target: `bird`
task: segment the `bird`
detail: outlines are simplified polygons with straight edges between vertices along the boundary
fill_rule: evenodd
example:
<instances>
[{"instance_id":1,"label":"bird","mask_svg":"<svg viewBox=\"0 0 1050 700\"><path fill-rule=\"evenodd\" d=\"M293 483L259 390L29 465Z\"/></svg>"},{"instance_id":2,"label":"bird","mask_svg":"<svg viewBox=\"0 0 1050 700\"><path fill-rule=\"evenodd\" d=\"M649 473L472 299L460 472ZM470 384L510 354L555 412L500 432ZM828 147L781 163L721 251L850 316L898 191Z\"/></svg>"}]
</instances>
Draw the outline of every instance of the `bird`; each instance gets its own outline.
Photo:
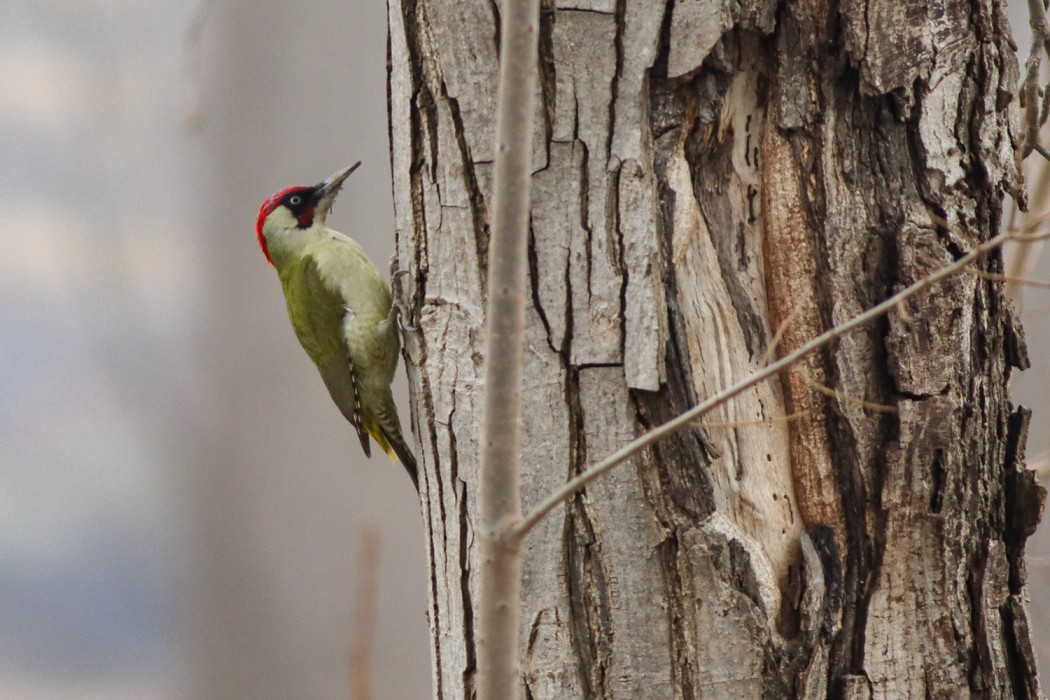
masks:
<instances>
[{"instance_id":1,"label":"bird","mask_svg":"<svg viewBox=\"0 0 1050 700\"><path fill-rule=\"evenodd\" d=\"M393 460L400 459L418 492L418 469L415 457L404 438L391 387L400 351L399 307L378 269L355 239L327 227L326 221L337 195L346 179L361 165L359 161L313 186L298 186L283 188L266 199L259 209L256 225L257 239L267 262L276 269L295 336L317 368L336 406L356 430L365 455L371 457L370 436Z\"/></svg>"}]
</instances>

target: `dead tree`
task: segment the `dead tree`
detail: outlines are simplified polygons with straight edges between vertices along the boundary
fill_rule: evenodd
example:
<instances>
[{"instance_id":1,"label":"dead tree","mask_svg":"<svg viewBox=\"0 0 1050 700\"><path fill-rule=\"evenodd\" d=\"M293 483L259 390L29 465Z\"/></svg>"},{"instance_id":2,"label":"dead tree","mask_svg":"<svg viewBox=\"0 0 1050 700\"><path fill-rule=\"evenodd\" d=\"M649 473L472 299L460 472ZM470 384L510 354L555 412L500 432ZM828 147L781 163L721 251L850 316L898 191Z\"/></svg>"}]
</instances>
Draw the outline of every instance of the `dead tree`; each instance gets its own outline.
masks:
<instances>
[{"instance_id":1,"label":"dead tree","mask_svg":"<svg viewBox=\"0 0 1050 700\"><path fill-rule=\"evenodd\" d=\"M1001 2L682 0L553 0L542 11L526 332L522 494L525 510L586 467L621 445L962 255L998 231L1004 196L1023 197L1017 157L1017 67ZM681 432L595 482L539 525L526 542L521 637L524 687L532 698L1040 697L1026 614L1025 541L1038 522L1046 495L1022 464L1028 413L1008 403L1009 372L1027 367L1025 344L1000 280L963 273L725 405L693 430ZM390 0L390 125L399 255L413 327L406 344L429 557L435 691L441 698L470 698L473 691L482 346L499 38L498 5L487 0ZM977 269L1001 273L1001 257L993 253Z\"/></svg>"}]
</instances>

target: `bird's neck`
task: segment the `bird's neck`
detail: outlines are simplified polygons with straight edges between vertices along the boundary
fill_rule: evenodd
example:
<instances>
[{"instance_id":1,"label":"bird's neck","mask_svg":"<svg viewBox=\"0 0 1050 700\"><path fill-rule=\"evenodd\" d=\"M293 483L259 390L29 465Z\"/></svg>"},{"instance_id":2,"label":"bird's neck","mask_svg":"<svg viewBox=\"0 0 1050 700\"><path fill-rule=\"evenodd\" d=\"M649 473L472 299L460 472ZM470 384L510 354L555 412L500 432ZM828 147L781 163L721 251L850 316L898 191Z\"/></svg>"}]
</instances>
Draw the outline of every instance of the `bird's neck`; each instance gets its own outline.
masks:
<instances>
[{"instance_id":1,"label":"bird's neck","mask_svg":"<svg viewBox=\"0 0 1050 700\"><path fill-rule=\"evenodd\" d=\"M280 228L265 232L268 252L275 266L279 272L290 264L300 261L310 247L314 246L325 237L326 229L322 224L315 224L305 229L295 228Z\"/></svg>"}]
</instances>

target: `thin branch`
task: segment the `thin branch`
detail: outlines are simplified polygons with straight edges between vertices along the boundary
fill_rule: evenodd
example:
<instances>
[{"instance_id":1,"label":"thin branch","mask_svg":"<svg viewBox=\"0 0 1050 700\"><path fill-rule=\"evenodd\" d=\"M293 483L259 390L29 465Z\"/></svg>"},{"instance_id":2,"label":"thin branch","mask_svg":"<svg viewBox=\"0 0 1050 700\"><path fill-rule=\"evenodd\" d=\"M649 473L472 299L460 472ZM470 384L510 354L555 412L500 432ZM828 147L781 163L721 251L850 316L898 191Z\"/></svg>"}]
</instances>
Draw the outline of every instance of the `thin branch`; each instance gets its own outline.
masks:
<instances>
[{"instance_id":1,"label":"thin branch","mask_svg":"<svg viewBox=\"0 0 1050 700\"><path fill-rule=\"evenodd\" d=\"M1012 254L1004 253L1006 260L1006 275L1013 278L1025 278L1030 274L1042 248L1042 244L1031 244L1021 243L1014 247ZM1038 206L1045 206L1050 198L1050 162L1040 161L1034 166L1038 175L1034 178L1035 184L1029 190L1029 196L1033 209ZM1050 215L1045 209L1038 213L1032 212L1024 215L1021 230L1031 232L1047 220ZM1015 282L1007 282L1005 292L1018 310L1023 310L1023 298L1022 285Z\"/></svg>"},{"instance_id":2,"label":"thin branch","mask_svg":"<svg viewBox=\"0 0 1050 700\"><path fill-rule=\"evenodd\" d=\"M845 403L852 403L872 412L885 413L898 413L898 408L894 406L870 401L839 391L808 378L804 378L806 385L811 389L829 398L832 398Z\"/></svg>"},{"instance_id":3,"label":"thin branch","mask_svg":"<svg viewBox=\"0 0 1050 700\"><path fill-rule=\"evenodd\" d=\"M655 442L694 423L698 418L743 392L794 364L805 355L826 345L857 328L903 305L905 301L944 279L957 273L978 258L1013 240L1028 241L1048 238L1050 234L1038 236L1004 232L979 245L953 263L919 280L865 312L823 333L782 358L722 391L675 418L639 437L572 479L543 501L518 524L511 529L510 535L523 538L543 517L594 480Z\"/></svg>"},{"instance_id":4,"label":"thin branch","mask_svg":"<svg viewBox=\"0 0 1050 700\"><path fill-rule=\"evenodd\" d=\"M480 570L477 635L477 697L481 700L508 700L519 697L521 682L519 641L522 556L520 538L506 536L520 519L519 458L521 436L523 340L530 187L533 104L537 77L539 0L516 0L503 3L497 117L497 147L493 188L493 213L488 262L483 420L480 483Z\"/></svg>"},{"instance_id":5,"label":"thin branch","mask_svg":"<svg viewBox=\"0 0 1050 700\"><path fill-rule=\"evenodd\" d=\"M791 324L799 312L799 307L797 304L792 306L791 310L779 325L775 332L758 365L763 366L767 365L774 356L776 349L779 345Z\"/></svg>"},{"instance_id":6,"label":"thin branch","mask_svg":"<svg viewBox=\"0 0 1050 700\"><path fill-rule=\"evenodd\" d=\"M972 270L971 274L990 281L1003 282L1014 285L1032 287L1040 289L1050 289L1050 282L1026 278L987 272L978 270Z\"/></svg>"},{"instance_id":7,"label":"thin branch","mask_svg":"<svg viewBox=\"0 0 1050 700\"><path fill-rule=\"evenodd\" d=\"M380 553L380 538L378 528L369 523L362 533L357 564L358 572L358 581L354 611L354 625L350 642L349 662L350 672L350 700L371 700L373 696L371 679L372 667L372 656L378 608L378 594L377 583Z\"/></svg>"},{"instance_id":8,"label":"thin branch","mask_svg":"<svg viewBox=\"0 0 1050 700\"><path fill-rule=\"evenodd\" d=\"M203 125L204 121L200 95L201 92L204 32L210 20L215 0L200 0L195 7L183 33L183 67L184 101L183 118L186 129L190 131L198 131Z\"/></svg>"},{"instance_id":9,"label":"thin branch","mask_svg":"<svg viewBox=\"0 0 1050 700\"><path fill-rule=\"evenodd\" d=\"M1025 77L1020 90L1020 101L1024 111L1024 135L1021 147L1022 160L1034 151L1050 160L1050 153L1039 142L1040 127L1045 123L1050 112L1050 105L1047 101L1049 89L1040 89L1039 80L1041 63L1044 54L1050 54L1050 29L1043 0L1028 0L1029 24L1032 33L1029 55L1027 60Z\"/></svg>"},{"instance_id":10,"label":"thin branch","mask_svg":"<svg viewBox=\"0 0 1050 700\"><path fill-rule=\"evenodd\" d=\"M699 419L696 424L708 429L734 429L744 427L768 426L787 423L798 420L810 415L811 411L807 410L803 410L786 415L769 418L739 421L701 422Z\"/></svg>"}]
</instances>

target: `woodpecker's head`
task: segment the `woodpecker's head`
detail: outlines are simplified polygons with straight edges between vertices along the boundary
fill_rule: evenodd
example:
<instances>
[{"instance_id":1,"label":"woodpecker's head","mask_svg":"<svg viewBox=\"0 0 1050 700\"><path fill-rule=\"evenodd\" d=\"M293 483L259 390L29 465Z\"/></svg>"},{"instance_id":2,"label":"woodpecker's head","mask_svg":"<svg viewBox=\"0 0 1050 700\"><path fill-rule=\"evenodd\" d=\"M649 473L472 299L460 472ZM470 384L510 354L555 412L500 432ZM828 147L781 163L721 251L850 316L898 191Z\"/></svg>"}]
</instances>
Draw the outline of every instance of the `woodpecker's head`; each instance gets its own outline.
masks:
<instances>
[{"instance_id":1,"label":"woodpecker's head","mask_svg":"<svg viewBox=\"0 0 1050 700\"><path fill-rule=\"evenodd\" d=\"M259 244L268 262L273 264L268 248L268 238L271 234L299 229L308 229L315 225L323 225L332 207L335 198L345 180L360 165L360 160L353 165L337 172L322 182L314 186L299 186L286 188L275 193L264 201L258 212L256 230Z\"/></svg>"}]
</instances>

